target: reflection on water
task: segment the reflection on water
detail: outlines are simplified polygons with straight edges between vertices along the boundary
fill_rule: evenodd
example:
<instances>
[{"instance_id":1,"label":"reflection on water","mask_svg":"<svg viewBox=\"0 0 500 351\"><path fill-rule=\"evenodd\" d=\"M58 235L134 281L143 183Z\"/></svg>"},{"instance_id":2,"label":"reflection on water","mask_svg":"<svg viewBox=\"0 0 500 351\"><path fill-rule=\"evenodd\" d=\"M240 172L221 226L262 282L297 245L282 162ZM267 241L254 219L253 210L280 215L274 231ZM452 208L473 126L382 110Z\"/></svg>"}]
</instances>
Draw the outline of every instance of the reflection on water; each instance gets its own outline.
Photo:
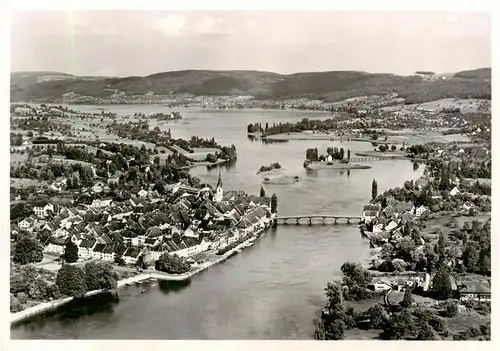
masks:
<instances>
[{"instance_id":1,"label":"reflection on water","mask_svg":"<svg viewBox=\"0 0 500 351\"><path fill-rule=\"evenodd\" d=\"M89 316L93 314L103 312L112 313L115 305L119 302L119 297L117 293L111 292L107 292L93 296L76 298L66 304L58 307L57 308L25 320L18 323L19 325L24 324L30 324L34 323L38 326L42 326L46 324L47 320L56 319L64 323L69 323L83 316ZM32 326L33 329L36 326Z\"/></svg>"},{"instance_id":2,"label":"reflection on water","mask_svg":"<svg viewBox=\"0 0 500 351\"><path fill-rule=\"evenodd\" d=\"M89 339L310 339L315 327L311 322L324 299L325 282L341 275L340 266L347 261L369 262L369 243L362 239L357 226L339 225L278 225L256 242L255 246L239 254L222 264L214 266L186 282L159 282L146 287L146 294L141 294L142 287L120 289L120 303L112 304L109 312L103 307L102 312L84 316L63 324L58 318L46 319L44 323L29 328L25 325L11 328L11 337L15 339L66 339L70 338ZM255 142L245 136L248 123L296 122L304 117L315 118L318 114L287 111L230 111L216 112L181 110L181 113L190 124L173 123L168 126L176 138L189 138L193 135L215 138L220 145L236 145L239 161L221 166L224 190L241 189L258 196L262 182L262 177L254 173L263 165L279 162L287 174L300 177L300 181L289 185L269 184L264 187L267 195L278 194L278 212L283 215L300 215L314 213L358 215L363 205L370 199L372 179L376 178L380 193L391 187L402 186L405 180L416 179L423 173L422 167L415 171L409 161L391 160L367 163L372 169L343 171L333 170L316 170L308 173L303 167L306 148L316 147L324 153L328 147L345 147L353 154L371 149L370 143L317 140L296 140L289 142ZM190 173L215 186L219 172L218 168L197 167L191 169ZM166 111L163 107L119 106L108 107L111 111L156 113Z\"/></svg>"},{"instance_id":3,"label":"reflection on water","mask_svg":"<svg viewBox=\"0 0 500 351\"><path fill-rule=\"evenodd\" d=\"M168 281L162 280L158 281L158 286L160 291L166 295L170 294L171 293L178 293L185 289L189 286L191 285L191 279L186 279L188 280L180 281Z\"/></svg>"},{"instance_id":4,"label":"reflection on water","mask_svg":"<svg viewBox=\"0 0 500 351\"><path fill-rule=\"evenodd\" d=\"M286 140L268 139L260 139L262 140L262 144L268 145L269 144L279 144L288 143L289 141L290 140Z\"/></svg>"}]
</instances>

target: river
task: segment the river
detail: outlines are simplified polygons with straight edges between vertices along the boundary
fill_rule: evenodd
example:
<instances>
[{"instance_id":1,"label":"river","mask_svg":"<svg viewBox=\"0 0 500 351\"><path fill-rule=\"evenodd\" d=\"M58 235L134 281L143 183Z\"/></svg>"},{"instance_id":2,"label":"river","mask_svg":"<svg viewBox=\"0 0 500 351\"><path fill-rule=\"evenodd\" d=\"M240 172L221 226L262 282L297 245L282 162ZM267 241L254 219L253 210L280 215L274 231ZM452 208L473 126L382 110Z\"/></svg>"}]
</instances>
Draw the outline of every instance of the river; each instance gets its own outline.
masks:
<instances>
[{"instance_id":1,"label":"river","mask_svg":"<svg viewBox=\"0 0 500 351\"><path fill-rule=\"evenodd\" d=\"M362 239L357 228L352 225L280 225L272 229L253 246L222 264L215 266L193 278L187 283L158 282L143 286L130 286L119 290L120 302L77 313L40 318L11 327L11 338L17 339L311 339L315 328L315 319L324 300L324 291L327 281L340 276L340 266L347 261L369 261L369 243ZM267 123L297 121L304 117L313 118L330 118L329 114L290 111L239 110L209 111L177 109L184 116L183 120L168 124L174 137L188 138L192 135L215 138L222 145L236 145L239 160L234 165L222 169L224 189L242 189L258 195L261 184L260 176L254 174L260 167L278 161L288 173L301 177L298 183L287 185L265 185L268 196L275 192L279 198L278 211L283 215L322 213L358 215L371 195L371 181L377 179L379 193L391 187L401 186L405 180L416 179L422 174L423 166L414 172L411 161L393 160L369 162L371 169L345 171L325 170L308 173L302 168L306 148L316 146L324 154L327 146L350 148L351 152L371 150L371 144L362 142L292 141L285 143L267 144L247 138L246 125L255 122ZM141 105L137 106L69 106L79 110L105 109L116 113L153 112L170 112L162 106ZM215 185L219 171L201 167L192 169L191 173Z\"/></svg>"}]
</instances>

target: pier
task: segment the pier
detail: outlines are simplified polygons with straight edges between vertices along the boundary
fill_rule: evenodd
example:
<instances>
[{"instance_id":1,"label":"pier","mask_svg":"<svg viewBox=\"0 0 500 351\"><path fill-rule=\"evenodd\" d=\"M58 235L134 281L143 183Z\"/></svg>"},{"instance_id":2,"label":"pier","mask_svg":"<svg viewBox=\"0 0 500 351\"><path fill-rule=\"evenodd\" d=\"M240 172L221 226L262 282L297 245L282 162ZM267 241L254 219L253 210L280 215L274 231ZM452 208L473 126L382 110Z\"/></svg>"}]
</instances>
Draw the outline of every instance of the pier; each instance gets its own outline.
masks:
<instances>
[{"instance_id":1,"label":"pier","mask_svg":"<svg viewBox=\"0 0 500 351\"><path fill-rule=\"evenodd\" d=\"M278 224L297 224L295 225L304 224L310 224L308 225L317 224L352 224L359 223L363 217L359 216L339 215L317 214L313 214L309 215L282 216L276 216L273 221L275 225Z\"/></svg>"}]
</instances>

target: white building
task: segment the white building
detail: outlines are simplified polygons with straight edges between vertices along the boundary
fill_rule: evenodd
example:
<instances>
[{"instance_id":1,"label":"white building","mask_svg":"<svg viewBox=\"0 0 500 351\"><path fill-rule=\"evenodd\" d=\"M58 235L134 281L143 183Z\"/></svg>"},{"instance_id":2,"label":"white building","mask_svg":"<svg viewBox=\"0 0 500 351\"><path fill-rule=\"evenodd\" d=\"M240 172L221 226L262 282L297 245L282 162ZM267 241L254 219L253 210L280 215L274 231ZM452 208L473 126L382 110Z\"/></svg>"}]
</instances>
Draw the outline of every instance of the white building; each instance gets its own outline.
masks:
<instances>
[{"instance_id":1,"label":"white building","mask_svg":"<svg viewBox=\"0 0 500 351\"><path fill-rule=\"evenodd\" d=\"M428 211L426 207L422 205L423 206L418 207L415 211L415 215L418 217L419 217L424 213L427 211Z\"/></svg>"},{"instance_id":2,"label":"white building","mask_svg":"<svg viewBox=\"0 0 500 351\"><path fill-rule=\"evenodd\" d=\"M456 186L450 191L449 195L450 193L450 196L455 196L459 194L460 194L460 192Z\"/></svg>"},{"instance_id":3,"label":"white building","mask_svg":"<svg viewBox=\"0 0 500 351\"><path fill-rule=\"evenodd\" d=\"M48 214L49 209L50 211L54 212L54 208L53 204L49 203L46 204L42 206L43 205L39 205L35 206L33 208L34 213L39 217L46 217Z\"/></svg>"}]
</instances>

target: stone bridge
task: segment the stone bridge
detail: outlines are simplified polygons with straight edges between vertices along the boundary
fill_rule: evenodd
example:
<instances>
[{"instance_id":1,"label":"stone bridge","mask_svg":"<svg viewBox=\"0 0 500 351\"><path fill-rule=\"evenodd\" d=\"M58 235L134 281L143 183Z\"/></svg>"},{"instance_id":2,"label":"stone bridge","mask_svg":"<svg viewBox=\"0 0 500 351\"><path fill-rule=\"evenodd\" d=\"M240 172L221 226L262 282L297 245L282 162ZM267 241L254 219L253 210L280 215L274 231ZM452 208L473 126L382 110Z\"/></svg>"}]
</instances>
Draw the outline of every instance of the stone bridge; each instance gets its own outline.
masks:
<instances>
[{"instance_id":1,"label":"stone bridge","mask_svg":"<svg viewBox=\"0 0 500 351\"><path fill-rule=\"evenodd\" d=\"M310 224L308 225L317 224L344 224L359 223L363 217L359 216L339 215L322 214L309 214L311 215L276 216L273 220L275 225L278 224Z\"/></svg>"}]
</instances>

